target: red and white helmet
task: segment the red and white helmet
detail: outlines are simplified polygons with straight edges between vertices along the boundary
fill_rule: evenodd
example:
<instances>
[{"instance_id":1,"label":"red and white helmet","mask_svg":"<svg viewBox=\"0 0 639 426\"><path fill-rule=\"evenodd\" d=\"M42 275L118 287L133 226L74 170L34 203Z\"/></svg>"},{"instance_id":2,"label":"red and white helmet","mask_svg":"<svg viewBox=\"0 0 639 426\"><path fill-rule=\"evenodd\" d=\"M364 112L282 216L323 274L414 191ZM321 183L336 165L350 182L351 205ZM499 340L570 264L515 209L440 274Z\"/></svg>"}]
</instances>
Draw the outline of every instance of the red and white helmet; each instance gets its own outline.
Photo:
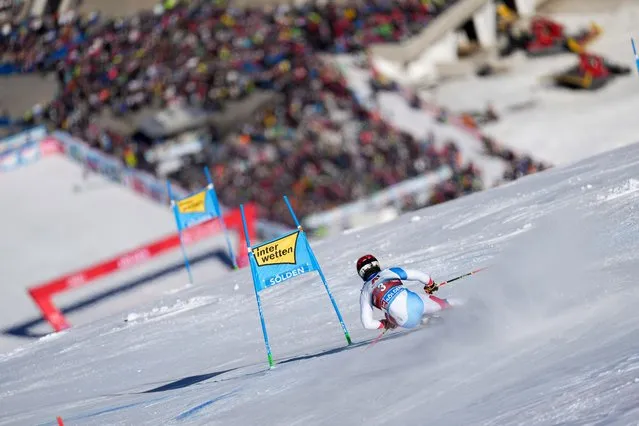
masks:
<instances>
[{"instance_id":1,"label":"red and white helmet","mask_svg":"<svg viewBox=\"0 0 639 426\"><path fill-rule=\"evenodd\" d=\"M379 263L375 256L368 254L359 258L356 265L357 271L360 277L365 281L366 281L373 275L381 271Z\"/></svg>"}]
</instances>

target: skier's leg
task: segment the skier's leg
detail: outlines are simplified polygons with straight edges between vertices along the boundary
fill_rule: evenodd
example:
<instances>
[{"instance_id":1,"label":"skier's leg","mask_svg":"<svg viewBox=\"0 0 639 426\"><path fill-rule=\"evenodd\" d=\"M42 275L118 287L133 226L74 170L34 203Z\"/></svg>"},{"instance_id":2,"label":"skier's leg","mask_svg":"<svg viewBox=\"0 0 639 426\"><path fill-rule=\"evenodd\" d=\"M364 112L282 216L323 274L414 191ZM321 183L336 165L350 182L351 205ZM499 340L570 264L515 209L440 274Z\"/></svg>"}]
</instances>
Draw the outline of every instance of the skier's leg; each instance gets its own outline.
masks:
<instances>
[{"instance_id":1,"label":"skier's leg","mask_svg":"<svg viewBox=\"0 0 639 426\"><path fill-rule=\"evenodd\" d=\"M397 325L404 328L413 328L420 324L424 311L424 302L417 294L409 290L404 290L391 303L388 314L392 317Z\"/></svg>"},{"instance_id":2,"label":"skier's leg","mask_svg":"<svg viewBox=\"0 0 639 426\"><path fill-rule=\"evenodd\" d=\"M415 293L407 289L407 308L408 316L407 320L402 327L409 328L413 328L421 324L424 313L426 308L422 299Z\"/></svg>"},{"instance_id":3,"label":"skier's leg","mask_svg":"<svg viewBox=\"0 0 639 426\"><path fill-rule=\"evenodd\" d=\"M424 315L431 315L444 309L463 305L463 301L456 299L443 299L433 295L421 294L417 295L423 300L424 306Z\"/></svg>"},{"instance_id":4,"label":"skier's leg","mask_svg":"<svg viewBox=\"0 0 639 426\"><path fill-rule=\"evenodd\" d=\"M405 328L413 328L424 323L423 318L445 309L455 306L458 306L462 303L454 299L442 299L433 295L421 295L407 289L396 296L392 302L388 309L388 314L398 326Z\"/></svg>"}]
</instances>

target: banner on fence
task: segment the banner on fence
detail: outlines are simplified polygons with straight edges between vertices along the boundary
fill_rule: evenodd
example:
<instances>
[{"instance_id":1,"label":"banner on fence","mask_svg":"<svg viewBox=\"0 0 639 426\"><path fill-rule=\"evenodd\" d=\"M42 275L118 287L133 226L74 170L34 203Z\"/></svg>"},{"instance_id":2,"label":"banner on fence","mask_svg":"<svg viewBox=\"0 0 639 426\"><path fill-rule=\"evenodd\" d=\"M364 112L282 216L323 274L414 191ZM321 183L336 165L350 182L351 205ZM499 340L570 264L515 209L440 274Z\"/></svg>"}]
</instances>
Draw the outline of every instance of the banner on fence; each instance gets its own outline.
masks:
<instances>
[{"instance_id":1,"label":"banner on fence","mask_svg":"<svg viewBox=\"0 0 639 426\"><path fill-rule=\"evenodd\" d=\"M0 140L0 154L15 150L28 143L39 142L47 136L47 132L45 126L37 126L6 137Z\"/></svg>"},{"instance_id":2,"label":"banner on fence","mask_svg":"<svg viewBox=\"0 0 639 426\"><path fill-rule=\"evenodd\" d=\"M0 172L7 172L36 162L41 158L50 154L59 152L59 147L56 142L48 139L40 141L28 142L15 149L0 154Z\"/></svg>"}]
</instances>

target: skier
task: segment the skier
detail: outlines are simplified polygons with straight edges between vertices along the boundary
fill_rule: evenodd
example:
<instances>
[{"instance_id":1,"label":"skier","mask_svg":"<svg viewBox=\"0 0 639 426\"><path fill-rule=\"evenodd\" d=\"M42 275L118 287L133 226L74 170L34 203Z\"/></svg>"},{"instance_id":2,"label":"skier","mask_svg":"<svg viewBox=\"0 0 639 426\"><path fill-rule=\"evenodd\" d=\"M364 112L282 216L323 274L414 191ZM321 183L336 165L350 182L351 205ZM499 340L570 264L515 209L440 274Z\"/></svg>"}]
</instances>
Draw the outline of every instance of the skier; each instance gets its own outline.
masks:
<instances>
[{"instance_id":1,"label":"skier","mask_svg":"<svg viewBox=\"0 0 639 426\"><path fill-rule=\"evenodd\" d=\"M435 297L432 293L438 290L438 286L428 274L414 270L408 270L398 267L389 268L382 270L377 259L372 255L368 254L359 258L356 265L358 274L365 282L361 290L360 301L360 319L365 329L391 329L399 326L405 328L413 328L426 322L430 315L447 308L462 305L460 301ZM420 295L408 289L404 285L403 280L410 281L418 281L424 284L425 295ZM386 318L380 321L373 318L373 306L385 312Z\"/></svg>"}]
</instances>

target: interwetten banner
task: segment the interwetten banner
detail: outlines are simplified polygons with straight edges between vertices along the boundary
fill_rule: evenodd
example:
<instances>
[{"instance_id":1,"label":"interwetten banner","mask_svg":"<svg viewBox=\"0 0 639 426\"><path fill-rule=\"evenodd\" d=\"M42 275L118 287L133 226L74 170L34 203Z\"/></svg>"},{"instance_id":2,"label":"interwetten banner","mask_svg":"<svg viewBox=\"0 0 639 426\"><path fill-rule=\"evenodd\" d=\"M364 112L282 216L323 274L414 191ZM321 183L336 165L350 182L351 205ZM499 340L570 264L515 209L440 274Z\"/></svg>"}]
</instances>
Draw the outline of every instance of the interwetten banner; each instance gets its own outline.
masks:
<instances>
[{"instance_id":1,"label":"interwetten banner","mask_svg":"<svg viewBox=\"0 0 639 426\"><path fill-rule=\"evenodd\" d=\"M313 258L305 233L296 231L274 240L256 246L251 249L252 254L251 258L254 259L254 268L256 276L255 285L256 290L260 291L272 286L283 282L291 278L302 275L306 273L319 270Z\"/></svg>"}]
</instances>

